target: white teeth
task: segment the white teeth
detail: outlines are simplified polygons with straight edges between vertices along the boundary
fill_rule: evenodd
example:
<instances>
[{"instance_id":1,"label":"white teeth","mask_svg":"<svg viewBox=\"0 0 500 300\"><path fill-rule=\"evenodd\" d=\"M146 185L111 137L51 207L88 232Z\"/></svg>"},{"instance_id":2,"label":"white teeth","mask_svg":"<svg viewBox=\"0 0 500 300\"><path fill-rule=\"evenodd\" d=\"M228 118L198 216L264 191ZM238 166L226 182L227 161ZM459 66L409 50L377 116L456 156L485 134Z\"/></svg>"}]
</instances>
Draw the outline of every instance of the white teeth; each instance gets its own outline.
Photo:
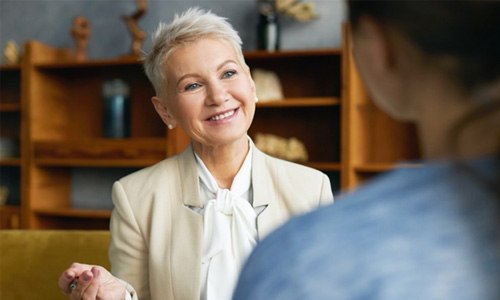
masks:
<instances>
[{"instance_id":1,"label":"white teeth","mask_svg":"<svg viewBox=\"0 0 500 300\"><path fill-rule=\"evenodd\" d=\"M230 110L232 111L229 111L225 113L218 115L215 116L210 118L211 121L216 121L224 119L229 117L233 115L234 114L234 110Z\"/></svg>"}]
</instances>

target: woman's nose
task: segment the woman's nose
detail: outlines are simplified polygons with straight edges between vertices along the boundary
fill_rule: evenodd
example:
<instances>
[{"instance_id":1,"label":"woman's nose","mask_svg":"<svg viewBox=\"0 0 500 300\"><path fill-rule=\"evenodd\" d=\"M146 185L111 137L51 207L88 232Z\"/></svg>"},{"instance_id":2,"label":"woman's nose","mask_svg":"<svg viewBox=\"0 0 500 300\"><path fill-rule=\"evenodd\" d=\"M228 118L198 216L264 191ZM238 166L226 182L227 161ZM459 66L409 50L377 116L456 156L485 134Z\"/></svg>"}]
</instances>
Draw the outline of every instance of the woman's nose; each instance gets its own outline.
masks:
<instances>
[{"instance_id":1,"label":"woman's nose","mask_svg":"<svg viewBox=\"0 0 500 300\"><path fill-rule=\"evenodd\" d=\"M223 103L228 100L229 96L229 95L226 88L220 83L213 83L209 84L208 92L206 101L208 105L219 105Z\"/></svg>"}]
</instances>

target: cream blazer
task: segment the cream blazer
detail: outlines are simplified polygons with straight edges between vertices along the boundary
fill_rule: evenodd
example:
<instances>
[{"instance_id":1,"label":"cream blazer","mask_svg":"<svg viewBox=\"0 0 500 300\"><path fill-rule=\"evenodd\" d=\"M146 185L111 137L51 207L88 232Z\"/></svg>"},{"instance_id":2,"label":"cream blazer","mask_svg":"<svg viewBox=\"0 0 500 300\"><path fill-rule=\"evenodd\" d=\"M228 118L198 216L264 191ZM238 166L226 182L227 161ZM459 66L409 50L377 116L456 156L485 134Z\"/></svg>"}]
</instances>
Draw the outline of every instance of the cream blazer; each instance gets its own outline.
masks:
<instances>
[{"instance_id":1,"label":"cream blazer","mask_svg":"<svg viewBox=\"0 0 500 300\"><path fill-rule=\"evenodd\" d=\"M203 207L199 195L199 181L196 163L192 147L190 146L178 155L131 174L114 183L112 196L114 204L111 220L111 240L109 255L113 274L129 283L136 291L140 299L161 299L198 300L200 296L200 274L203 234L203 216L189 207ZM292 215L306 212L333 201L333 197L329 179L325 174L311 168L270 157L254 147L252 163L253 208L260 207L264 208L257 218L257 228L260 240Z\"/></svg>"}]
</instances>

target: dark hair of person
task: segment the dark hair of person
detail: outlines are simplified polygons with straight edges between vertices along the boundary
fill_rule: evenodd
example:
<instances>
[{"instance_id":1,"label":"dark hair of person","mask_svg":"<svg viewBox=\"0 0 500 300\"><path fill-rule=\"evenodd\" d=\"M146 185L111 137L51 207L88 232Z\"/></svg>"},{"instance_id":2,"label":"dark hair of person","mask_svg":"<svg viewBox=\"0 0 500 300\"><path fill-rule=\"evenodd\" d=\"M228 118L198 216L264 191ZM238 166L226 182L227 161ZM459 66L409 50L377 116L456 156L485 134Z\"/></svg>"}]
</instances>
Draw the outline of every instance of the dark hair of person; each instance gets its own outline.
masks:
<instances>
[{"instance_id":1,"label":"dark hair of person","mask_svg":"<svg viewBox=\"0 0 500 300\"><path fill-rule=\"evenodd\" d=\"M459 122L449 136L450 146L456 149L462 131L472 123L495 114L500 108L500 96L497 88L496 93L490 93L485 97L476 95L485 95L480 91L500 84L500 1L401 1L386 1L348 0L349 19L355 31L359 18L365 16L372 18L381 25L397 29L413 42L424 53L431 59L452 58L457 62L453 69L443 70L448 75L466 92L476 97L470 97L476 101L475 108ZM488 183L500 196L500 146L497 152L497 181ZM500 144L500 128L491 128L498 132L498 141Z\"/></svg>"},{"instance_id":2,"label":"dark hair of person","mask_svg":"<svg viewBox=\"0 0 500 300\"><path fill-rule=\"evenodd\" d=\"M365 15L372 17L381 23L396 27L402 31L426 53L435 56L445 55L455 57L461 61L461 65L456 75L462 85L469 88L496 80L500 75L500 1L406 1L402 0L394 1L386 1L350 0L349 5L349 18L355 27L360 16Z\"/></svg>"}]
</instances>

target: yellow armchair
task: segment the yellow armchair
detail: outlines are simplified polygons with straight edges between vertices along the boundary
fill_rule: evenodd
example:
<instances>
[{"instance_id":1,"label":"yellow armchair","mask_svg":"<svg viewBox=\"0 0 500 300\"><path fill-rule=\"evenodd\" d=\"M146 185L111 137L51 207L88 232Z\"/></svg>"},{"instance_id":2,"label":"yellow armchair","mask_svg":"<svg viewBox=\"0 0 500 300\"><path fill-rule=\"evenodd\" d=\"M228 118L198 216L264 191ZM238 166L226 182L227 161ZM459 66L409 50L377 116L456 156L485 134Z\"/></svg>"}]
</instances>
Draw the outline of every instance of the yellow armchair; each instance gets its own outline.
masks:
<instances>
[{"instance_id":1,"label":"yellow armchair","mask_svg":"<svg viewBox=\"0 0 500 300\"><path fill-rule=\"evenodd\" d=\"M0 299L67 299L58 288L57 281L61 273L73 262L78 262L101 265L109 269L108 250L110 236L109 231L52 230L0 230Z\"/></svg>"}]
</instances>

